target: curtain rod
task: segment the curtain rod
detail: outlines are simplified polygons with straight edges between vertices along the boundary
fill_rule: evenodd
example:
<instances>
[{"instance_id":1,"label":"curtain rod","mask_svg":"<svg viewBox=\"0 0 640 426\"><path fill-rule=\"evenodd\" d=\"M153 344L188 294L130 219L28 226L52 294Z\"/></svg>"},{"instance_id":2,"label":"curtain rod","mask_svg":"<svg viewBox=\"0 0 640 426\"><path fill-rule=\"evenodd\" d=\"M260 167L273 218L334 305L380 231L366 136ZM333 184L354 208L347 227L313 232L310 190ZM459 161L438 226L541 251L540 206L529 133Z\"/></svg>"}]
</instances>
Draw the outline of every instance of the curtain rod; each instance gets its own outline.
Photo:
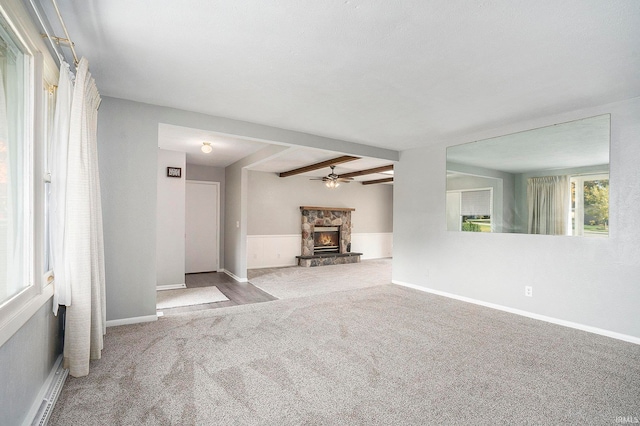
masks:
<instances>
[{"instance_id":1,"label":"curtain rod","mask_svg":"<svg viewBox=\"0 0 640 426\"><path fill-rule=\"evenodd\" d=\"M69 43L72 53L74 59L74 63L76 67L79 63L79 61L77 55L75 51L74 44L71 40L66 26L60 13L56 0L51 0L61 24L66 37Z\"/></svg>"},{"instance_id":2,"label":"curtain rod","mask_svg":"<svg viewBox=\"0 0 640 426\"><path fill-rule=\"evenodd\" d=\"M38 8L34 3L34 0L30 0L30 3L35 14L37 18L40 22L41 26L45 32L44 37L48 38L52 48L58 57L59 61L62 62L64 58L61 52L59 52L53 40L58 38L50 35L46 25L45 25Z\"/></svg>"}]
</instances>

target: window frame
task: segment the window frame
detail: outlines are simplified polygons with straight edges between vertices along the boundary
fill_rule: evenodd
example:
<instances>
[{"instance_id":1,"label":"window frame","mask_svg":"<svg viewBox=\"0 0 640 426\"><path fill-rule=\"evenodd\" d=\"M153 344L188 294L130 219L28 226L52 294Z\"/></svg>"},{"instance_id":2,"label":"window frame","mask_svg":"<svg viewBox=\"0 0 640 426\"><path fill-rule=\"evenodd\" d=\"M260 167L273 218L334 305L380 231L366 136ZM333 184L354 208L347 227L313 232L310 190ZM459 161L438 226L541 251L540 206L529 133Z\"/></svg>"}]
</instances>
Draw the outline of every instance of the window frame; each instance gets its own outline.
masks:
<instances>
[{"instance_id":1,"label":"window frame","mask_svg":"<svg viewBox=\"0 0 640 426\"><path fill-rule=\"evenodd\" d=\"M569 219L571 236L588 237L593 237L593 235L584 233L584 217L585 213L584 208L584 184L586 181L601 180L606 180L610 182L610 174L607 170L601 172L584 174L572 175L569 176L569 184L571 190L571 185L575 185L575 207L569 209ZM606 238L610 236L610 227L606 234ZM579 221L577 213L581 212L581 218Z\"/></svg>"},{"instance_id":2,"label":"window frame","mask_svg":"<svg viewBox=\"0 0 640 426\"><path fill-rule=\"evenodd\" d=\"M0 14L15 37L20 43L25 59L25 114L24 118L27 167L25 174L28 178L25 185L29 207L29 213L25 228L25 245L28 249L27 264L29 285L16 295L0 304L0 347L12 337L53 295L52 272L46 270L43 275L45 252L44 236L45 228L44 220L45 214L44 191L46 146L48 139L46 117L47 110L45 93L57 83L58 67L43 41L28 12L19 0L8 0L0 6Z\"/></svg>"},{"instance_id":3,"label":"window frame","mask_svg":"<svg viewBox=\"0 0 640 426\"><path fill-rule=\"evenodd\" d=\"M458 199L456 200L458 204L457 215L457 231L462 232L463 217L462 212L462 192L489 191L489 197L490 195L489 203L490 215L489 213L490 221L490 233L495 233L495 229L496 225L495 223L494 208L494 187L479 187L477 188L470 188L447 190L446 193L449 194L458 194Z\"/></svg>"}]
</instances>

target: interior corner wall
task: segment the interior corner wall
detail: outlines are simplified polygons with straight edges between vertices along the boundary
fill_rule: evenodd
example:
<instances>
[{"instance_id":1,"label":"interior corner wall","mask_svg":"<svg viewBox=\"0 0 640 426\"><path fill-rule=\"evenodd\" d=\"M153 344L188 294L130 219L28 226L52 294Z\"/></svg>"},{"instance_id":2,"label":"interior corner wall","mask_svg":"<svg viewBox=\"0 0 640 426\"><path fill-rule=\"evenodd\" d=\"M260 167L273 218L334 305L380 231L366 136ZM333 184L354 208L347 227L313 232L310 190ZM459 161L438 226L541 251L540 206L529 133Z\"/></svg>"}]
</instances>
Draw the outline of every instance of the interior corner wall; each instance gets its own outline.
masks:
<instances>
[{"instance_id":1,"label":"interior corner wall","mask_svg":"<svg viewBox=\"0 0 640 426\"><path fill-rule=\"evenodd\" d=\"M156 247L157 269L157 286L185 284L185 253L186 187L186 153L180 152L158 149L157 192L157 234ZM182 171L180 178L167 176L167 167L179 167Z\"/></svg>"},{"instance_id":2,"label":"interior corner wall","mask_svg":"<svg viewBox=\"0 0 640 426\"><path fill-rule=\"evenodd\" d=\"M247 185L243 183L243 175L247 172L239 165L235 164L227 167L225 171L226 192L225 197L225 212L224 225L225 230L224 241L225 271L235 277L241 280L246 279L246 266L244 242L246 238L246 229L242 226L243 222L242 213L246 204L246 192L242 188Z\"/></svg>"},{"instance_id":3,"label":"interior corner wall","mask_svg":"<svg viewBox=\"0 0 640 426\"><path fill-rule=\"evenodd\" d=\"M220 227L219 234L220 244L218 254L219 252L219 269L224 269L225 262L224 255L225 227L225 193L226 189L225 168L201 165L187 164L186 167L186 179L188 180L214 182L220 183L220 203L219 207L220 211Z\"/></svg>"},{"instance_id":4,"label":"interior corner wall","mask_svg":"<svg viewBox=\"0 0 640 426\"><path fill-rule=\"evenodd\" d=\"M232 164L225 169L226 198L225 207L225 271L235 278L241 281L247 281L247 252L246 248L247 242L248 168L255 164L277 155L288 149L286 146L270 145Z\"/></svg>"},{"instance_id":5,"label":"interior corner wall","mask_svg":"<svg viewBox=\"0 0 640 426\"><path fill-rule=\"evenodd\" d=\"M492 130L443 141L433 146L402 152L395 170L394 209L394 245L393 282L407 284L474 300L635 338L640 338L640 322L637 317L640 294L640 233L635 232L640 204L640 108L640 97L630 100L517 123ZM446 147L454 145L593 116L611 112L610 201L610 237L596 239L573 237L518 234L499 234L446 232L445 202L446 178ZM533 297L524 297L524 286L533 286Z\"/></svg>"}]
</instances>

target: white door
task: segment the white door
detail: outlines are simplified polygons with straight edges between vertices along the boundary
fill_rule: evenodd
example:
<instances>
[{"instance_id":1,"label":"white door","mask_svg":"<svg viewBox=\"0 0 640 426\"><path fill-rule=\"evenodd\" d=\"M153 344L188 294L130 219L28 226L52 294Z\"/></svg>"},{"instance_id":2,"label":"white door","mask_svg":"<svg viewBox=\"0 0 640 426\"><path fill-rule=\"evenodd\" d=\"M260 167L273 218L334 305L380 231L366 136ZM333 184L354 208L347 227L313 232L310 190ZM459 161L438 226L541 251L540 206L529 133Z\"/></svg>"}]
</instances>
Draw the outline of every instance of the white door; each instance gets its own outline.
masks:
<instances>
[{"instance_id":1,"label":"white door","mask_svg":"<svg viewBox=\"0 0 640 426\"><path fill-rule=\"evenodd\" d=\"M185 250L185 259L186 273L208 272L217 271L219 264L219 256L218 252L219 242L219 182L186 181Z\"/></svg>"}]
</instances>

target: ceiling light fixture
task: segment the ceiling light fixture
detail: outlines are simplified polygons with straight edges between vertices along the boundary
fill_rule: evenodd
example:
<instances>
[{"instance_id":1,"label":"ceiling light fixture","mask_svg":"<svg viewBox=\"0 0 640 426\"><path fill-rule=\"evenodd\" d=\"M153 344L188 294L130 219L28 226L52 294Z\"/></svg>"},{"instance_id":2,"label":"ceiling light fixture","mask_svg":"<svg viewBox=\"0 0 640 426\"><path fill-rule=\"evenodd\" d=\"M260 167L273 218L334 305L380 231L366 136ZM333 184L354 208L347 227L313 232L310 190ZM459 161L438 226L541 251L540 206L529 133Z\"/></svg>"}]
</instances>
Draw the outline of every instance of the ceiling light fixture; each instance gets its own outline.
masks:
<instances>
[{"instance_id":1,"label":"ceiling light fixture","mask_svg":"<svg viewBox=\"0 0 640 426\"><path fill-rule=\"evenodd\" d=\"M325 184L329 189L333 189L337 188L340 184L337 180L330 179L332 180L326 180Z\"/></svg>"},{"instance_id":2,"label":"ceiling light fixture","mask_svg":"<svg viewBox=\"0 0 640 426\"><path fill-rule=\"evenodd\" d=\"M201 151L204 153L211 153L213 149L210 142L203 142L203 146L201 147Z\"/></svg>"}]
</instances>

